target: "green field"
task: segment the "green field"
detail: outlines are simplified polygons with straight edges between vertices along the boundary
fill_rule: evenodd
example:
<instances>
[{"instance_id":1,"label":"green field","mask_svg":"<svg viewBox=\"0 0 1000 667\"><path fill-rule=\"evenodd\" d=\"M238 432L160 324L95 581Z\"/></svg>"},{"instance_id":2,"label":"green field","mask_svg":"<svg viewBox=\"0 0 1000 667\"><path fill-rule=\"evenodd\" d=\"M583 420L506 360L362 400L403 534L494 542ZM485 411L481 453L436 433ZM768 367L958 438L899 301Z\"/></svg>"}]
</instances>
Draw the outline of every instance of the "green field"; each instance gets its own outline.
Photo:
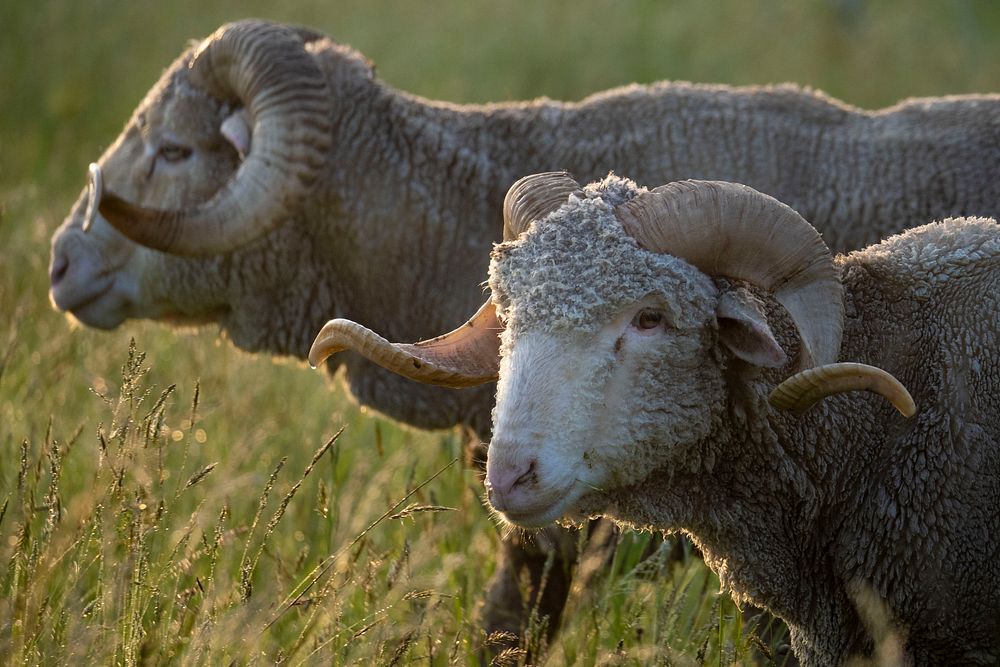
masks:
<instances>
[{"instance_id":1,"label":"green field","mask_svg":"<svg viewBox=\"0 0 1000 667\"><path fill-rule=\"evenodd\" d=\"M863 107L887 106L904 97L1000 91L1000 3L929 0L689 1L428 2L336 1L149 3L7 0L0 5L0 656L6 664L475 664L487 640L474 626L475 605L492 570L500 531L483 507L475 474L463 467L459 434L408 431L354 406L337 386L304 364L242 354L210 328L179 332L154 323L130 322L110 334L83 329L50 308L47 293L48 240L85 183L86 166L111 142L141 97L190 38L205 36L226 20L259 16L310 25L366 53L384 81L412 93L461 103L537 97L576 99L612 85L668 79L741 84L795 81ZM753 618L744 619L700 561L666 565L663 552L639 562L649 535L631 535L620 546L609 571L598 570L572 592L562 634L539 658L548 665L723 664L768 661L755 638Z\"/></svg>"}]
</instances>

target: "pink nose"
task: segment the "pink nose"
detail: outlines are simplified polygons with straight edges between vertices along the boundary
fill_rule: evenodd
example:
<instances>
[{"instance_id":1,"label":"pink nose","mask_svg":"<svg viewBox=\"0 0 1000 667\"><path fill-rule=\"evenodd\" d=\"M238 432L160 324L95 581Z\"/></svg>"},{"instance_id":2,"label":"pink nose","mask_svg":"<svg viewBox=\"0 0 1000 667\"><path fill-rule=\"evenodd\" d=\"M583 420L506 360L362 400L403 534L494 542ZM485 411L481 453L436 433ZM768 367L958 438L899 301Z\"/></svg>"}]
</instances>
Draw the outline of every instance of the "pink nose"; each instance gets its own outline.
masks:
<instances>
[{"instance_id":1,"label":"pink nose","mask_svg":"<svg viewBox=\"0 0 1000 667\"><path fill-rule=\"evenodd\" d=\"M537 481L537 459L532 458L526 461L515 463L502 463L488 466L487 478L485 483L488 499L493 508L501 513L524 502L523 496Z\"/></svg>"}]
</instances>

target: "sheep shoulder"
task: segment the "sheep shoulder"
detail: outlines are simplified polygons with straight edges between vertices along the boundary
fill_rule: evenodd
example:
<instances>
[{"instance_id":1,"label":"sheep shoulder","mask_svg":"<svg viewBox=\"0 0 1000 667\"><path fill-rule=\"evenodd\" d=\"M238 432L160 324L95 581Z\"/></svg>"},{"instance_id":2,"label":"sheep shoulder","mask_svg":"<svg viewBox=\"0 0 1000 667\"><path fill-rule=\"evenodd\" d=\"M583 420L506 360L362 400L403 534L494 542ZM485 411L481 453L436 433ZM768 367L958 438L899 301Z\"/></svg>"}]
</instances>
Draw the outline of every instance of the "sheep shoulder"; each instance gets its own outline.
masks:
<instances>
[{"instance_id":1,"label":"sheep shoulder","mask_svg":"<svg viewBox=\"0 0 1000 667\"><path fill-rule=\"evenodd\" d=\"M857 252L838 258L846 292L844 358L854 355L891 366L919 384L916 373L952 374L966 371L965 382L983 387L996 386L1000 378L987 375L983 363L991 363L985 351L996 348L1000 334L996 314L1000 308L1000 224L989 218L953 218L918 227ZM965 411L965 401L951 409L958 414ZM944 387L936 385L931 390L939 393Z\"/></svg>"},{"instance_id":2,"label":"sheep shoulder","mask_svg":"<svg viewBox=\"0 0 1000 667\"><path fill-rule=\"evenodd\" d=\"M971 665L980 654L994 660L996 647L977 646L974 637L997 637L1000 629L996 600L1000 599L1000 546L994 538L1000 531L1000 395L1000 364L993 353L1000 344L1000 225L988 218L950 219L916 228L840 259L847 295L843 357L861 358L890 370L909 388L919 408L916 416L908 421L876 408L840 410L838 423L855 433L843 465L851 470L840 483L855 499L852 510L843 516L842 536L834 552L840 578L855 583L854 598L875 596L890 601L897 625L910 633L906 641L913 652L945 662L955 660L960 648ZM955 618L967 619L959 629Z\"/></svg>"}]
</instances>

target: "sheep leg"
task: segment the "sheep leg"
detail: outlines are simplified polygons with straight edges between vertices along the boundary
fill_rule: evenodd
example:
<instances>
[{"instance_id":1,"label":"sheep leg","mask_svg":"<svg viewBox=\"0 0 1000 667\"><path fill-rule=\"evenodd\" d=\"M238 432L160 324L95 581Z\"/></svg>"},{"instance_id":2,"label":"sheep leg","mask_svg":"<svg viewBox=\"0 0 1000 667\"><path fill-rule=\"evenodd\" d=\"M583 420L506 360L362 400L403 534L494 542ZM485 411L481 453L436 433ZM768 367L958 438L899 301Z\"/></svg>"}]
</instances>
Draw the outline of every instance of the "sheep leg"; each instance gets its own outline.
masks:
<instances>
[{"instance_id":1,"label":"sheep leg","mask_svg":"<svg viewBox=\"0 0 1000 667\"><path fill-rule=\"evenodd\" d=\"M487 649L492 654L507 648L520 648L536 655L557 633L577 560L578 530L552 527L538 533L524 534L515 532L503 538L499 549L497 567L479 611L479 624L489 639Z\"/></svg>"}]
</instances>

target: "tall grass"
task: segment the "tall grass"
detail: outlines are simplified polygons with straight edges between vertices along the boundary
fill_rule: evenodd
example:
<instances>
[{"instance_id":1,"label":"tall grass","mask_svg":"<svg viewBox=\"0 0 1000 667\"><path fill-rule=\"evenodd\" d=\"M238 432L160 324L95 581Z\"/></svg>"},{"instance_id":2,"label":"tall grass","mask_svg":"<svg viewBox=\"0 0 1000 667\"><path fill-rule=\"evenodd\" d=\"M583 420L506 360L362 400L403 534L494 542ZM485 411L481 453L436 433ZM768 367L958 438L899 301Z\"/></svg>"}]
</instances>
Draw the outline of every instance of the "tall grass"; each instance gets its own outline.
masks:
<instances>
[{"instance_id":1,"label":"tall grass","mask_svg":"<svg viewBox=\"0 0 1000 667\"><path fill-rule=\"evenodd\" d=\"M454 509L443 505L420 505L417 499L432 497L431 482L454 467L454 459L425 477L424 467L407 460L404 447L383 458L341 456L340 430L318 446L306 464L297 468L286 455L272 462L265 478L225 460L208 462L192 445L209 439L200 417L200 389L195 385L189 405L175 404L176 384L160 390L147 383L146 356L131 346L122 368L117 396L93 396L104 419L93 433L74 432L63 442L51 430L38 442L19 443L15 485L4 501L0 558L9 565L0 581L6 594L0 604L5 633L0 638L0 653L18 663L97 664L167 663L174 659L207 664L282 659L298 661L314 655L350 664L354 656L381 653L400 636L417 636L428 610L455 596L439 577L440 560L451 554L450 523L438 524L432 514ZM83 488L68 487L66 474L72 465L88 468ZM448 605L447 622L457 637L464 622L462 608ZM411 546L410 525L417 526L417 544ZM334 487L339 507L330 503ZM393 472L408 471L402 480Z\"/></svg>"},{"instance_id":2,"label":"tall grass","mask_svg":"<svg viewBox=\"0 0 1000 667\"><path fill-rule=\"evenodd\" d=\"M253 15L308 24L364 51L389 83L417 94L460 102L547 96L572 100L608 86L666 78L735 83L797 81L866 107L885 106L902 97L1000 89L1000 6L977 2L824 0L783 3L764 0L496 3L304 0L131 3L9 0L0 4L0 655L8 664L358 664L477 664L483 646L499 639L484 637L474 623L476 602L494 569L499 532L482 508L476 475L454 461L462 456L459 434L408 431L352 405L337 387L299 362L283 363L237 352L211 329L179 333L153 323L130 322L116 332L101 333L73 326L47 304L48 239L83 185L85 167L111 141L139 99L189 38L205 35L226 20ZM538 656L549 664L721 664L767 660L774 646L762 647L755 619L743 617L698 560L668 561L664 549L645 559L649 535L628 535L607 567L600 553L587 554L558 639ZM508 651L497 658L514 664L524 655Z\"/></svg>"},{"instance_id":3,"label":"tall grass","mask_svg":"<svg viewBox=\"0 0 1000 667\"><path fill-rule=\"evenodd\" d=\"M495 639L476 630L472 613L488 574L498 535L479 504L477 484L458 465L461 444L455 435L438 436L429 457L413 459L410 433L383 425L366 433L367 419L360 415L343 416L344 426L322 441L301 444L297 452L275 452L265 437L248 444L250 460L269 459L264 470L247 466L249 458L203 447L213 438L217 419L204 416L202 386L153 385L147 355L131 344L111 391L91 390L96 427L59 434L53 417L38 441L26 438L15 446L0 512L0 561L8 565L0 578L0 652L13 664L239 664L260 662L357 664L364 659L384 663L474 664ZM631 535L615 551L609 574L596 565L606 560L600 552L583 561L584 579L597 587L578 585L570 610L578 639L551 646L552 661L588 665L599 659L645 661L689 654L703 661L717 654L725 663L747 651L752 640L732 604L716 592L716 580L695 559L679 567L667 558L669 541L650 558L643 558L650 535ZM517 664L517 651L499 655L497 664ZM350 451L359 444L376 447L374 453Z\"/></svg>"}]
</instances>

